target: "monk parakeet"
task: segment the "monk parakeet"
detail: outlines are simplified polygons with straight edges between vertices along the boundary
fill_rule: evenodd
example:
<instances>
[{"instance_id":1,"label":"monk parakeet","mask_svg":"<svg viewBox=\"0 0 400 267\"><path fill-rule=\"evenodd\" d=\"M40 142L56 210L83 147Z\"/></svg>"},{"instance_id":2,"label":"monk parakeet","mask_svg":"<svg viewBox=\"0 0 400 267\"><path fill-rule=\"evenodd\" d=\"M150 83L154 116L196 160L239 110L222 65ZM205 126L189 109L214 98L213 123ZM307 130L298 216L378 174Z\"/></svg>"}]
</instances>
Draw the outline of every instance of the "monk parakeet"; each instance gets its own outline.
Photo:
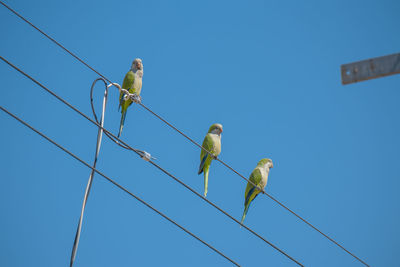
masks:
<instances>
[{"instance_id":1,"label":"monk parakeet","mask_svg":"<svg viewBox=\"0 0 400 267\"><path fill-rule=\"evenodd\" d=\"M133 62L130 71L126 74L122 84L122 88L128 90L131 94L135 93L139 98L140 102L140 94L142 86L143 68L142 59L136 58ZM120 126L119 130L118 137L120 137L124 124L128 107L132 104L132 100L130 99L125 100L123 91L122 93L121 91L119 99L119 109L121 106L121 117Z\"/></svg>"},{"instance_id":2,"label":"monk parakeet","mask_svg":"<svg viewBox=\"0 0 400 267\"><path fill-rule=\"evenodd\" d=\"M249 207L251 203L261 191L259 188L264 189L267 183L269 171L270 171L270 168L273 168L273 164L271 159L266 158L259 161L256 167L251 174L249 180L250 181L256 185L257 185L257 187L252 184L249 181L246 187L245 194L244 210L243 215L241 221L242 225L249 208Z\"/></svg>"},{"instance_id":3,"label":"monk parakeet","mask_svg":"<svg viewBox=\"0 0 400 267\"><path fill-rule=\"evenodd\" d=\"M221 124L216 123L211 126L207 134L204 139L202 146L204 148L208 151L212 153L216 158L220 154L221 150L221 134L223 130ZM199 169L198 174L204 173L204 196L206 197L207 193L208 183L208 179L210 164L214 157L202 149L200 157L200 165Z\"/></svg>"}]
</instances>

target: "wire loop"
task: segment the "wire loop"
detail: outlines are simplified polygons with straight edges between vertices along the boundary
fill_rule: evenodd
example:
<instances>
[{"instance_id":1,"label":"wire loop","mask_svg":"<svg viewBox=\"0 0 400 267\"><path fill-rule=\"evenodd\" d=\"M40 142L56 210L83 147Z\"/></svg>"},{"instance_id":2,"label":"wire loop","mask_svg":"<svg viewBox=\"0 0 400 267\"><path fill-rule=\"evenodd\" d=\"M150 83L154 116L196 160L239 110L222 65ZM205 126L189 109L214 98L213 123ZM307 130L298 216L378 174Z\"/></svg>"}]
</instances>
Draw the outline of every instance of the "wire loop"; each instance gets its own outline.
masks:
<instances>
[{"instance_id":1,"label":"wire loop","mask_svg":"<svg viewBox=\"0 0 400 267\"><path fill-rule=\"evenodd\" d=\"M300 266L304 266L301 263L263 237L247 226L242 224L236 219L231 215L222 209L212 202L207 199L202 195L197 192L179 179L167 171L155 162L151 160L148 162L164 173L189 190L197 196L212 206L235 222L240 225L254 235L281 253ZM69 103L42 84L35 79L31 76L23 71L0 55L0 59L29 79L58 100L80 115L99 128L101 128L105 134L109 135L117 141L122 143L121 147L125 146L140 156L141 156L140 151L131 147L126 143L113 134L103 127L97 122L93 120ZM93 111L94 109L93 105L92 107ZM92 91L91 94L92 97Z\"/></svg>"},{"instance_id":2,"label":"wire loop","mask_svg":"<svg viewBox=\"0 0 400 267\"><path fill-rule=\"evenodd\" d=\"M111 183L140 202L158 214L162 217L170 222L209 248L236 266L241 267L238 263L211 245L197 236L187 229L179 224L169 217L157 209L152 206L142 199L131 192L127 189L92 166L91 166L80 158L53 140L24 121L1 106L0 105L0 110L1 110L19 122L39 135L72 157L84 165L92 170L92 171L97 173Z\"/></svg>"}]
</instances>

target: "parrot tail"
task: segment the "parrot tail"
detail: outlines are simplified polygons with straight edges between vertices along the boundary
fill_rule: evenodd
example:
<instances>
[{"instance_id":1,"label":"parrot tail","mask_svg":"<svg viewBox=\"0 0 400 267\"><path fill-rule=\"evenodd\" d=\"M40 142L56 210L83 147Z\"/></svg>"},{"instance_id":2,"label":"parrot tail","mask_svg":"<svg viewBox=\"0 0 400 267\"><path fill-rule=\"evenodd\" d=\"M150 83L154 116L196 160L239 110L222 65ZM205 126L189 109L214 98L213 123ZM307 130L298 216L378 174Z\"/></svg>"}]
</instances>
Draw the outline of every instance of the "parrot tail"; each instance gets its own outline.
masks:
<instances>
[{"instance_id":1,"label":"parrot tail","mask_svg":"<svg viewBox=\"0 0 400 267\"><path fill-rule=\"evenodd\" d=\"M209 166L206 166L204 169L204 197L208 196L207 195L208 189L208 180L209 170Z\"/></svg>"},{"instance_id":2,"label":"parrot tail","mask_svg":"<svg viewBox=\"0 0 400 267\"><path fill-rule=\"evenodd\" d=\"M118 109L118 111L119 111L124 101L123 98L123 94L120 98Z\"/></svg>"},{"instance_id":3,"label":"parrot tail","mask_svg":"<svg viewBox=\"0 0 400 267\"><path fill-rule=\"evenodd\" d=\"M123 104L124 100L124 95L121 91L120 95L119 100L118 112L119 111Z\"/></svg>"},{"instance_id":4,"label":"parrot tail","mask_svg":"<svg viewBox=\"0 0 400 267\"><path fill-rule=\"evenodd\" d=\"M247 214L250 204L249 202L245 207L242 217L241 222L242 225L243 223L243 222Z\"/></svg>"},{"instance_id":5,"label":"parrot tail","mask_svg":"<svg viewBox=\"0 0 400 267\"><path fill-rule=\"evenodd\" d=\"M243 222L246 216L251 203L257 197L259 192L256 192L255 196L253 193L254 193L256 189L257 188L253 186L249 191L245 199L245 208L242 217L241 223L243 224Z\"/></svg>"},{"instance_id":6,"label":"parrot tail","mask_svg":"<svg viewBox=\"0 0 400 267\"><path fill-rule=\"evenodd\" d=\"M119 138L122 132L122 131L124 124L127 112L127 111L124 112L123 110L122 113L121 118L119 131L118 134L118 138Z\"/></svg>"}]
</instances>

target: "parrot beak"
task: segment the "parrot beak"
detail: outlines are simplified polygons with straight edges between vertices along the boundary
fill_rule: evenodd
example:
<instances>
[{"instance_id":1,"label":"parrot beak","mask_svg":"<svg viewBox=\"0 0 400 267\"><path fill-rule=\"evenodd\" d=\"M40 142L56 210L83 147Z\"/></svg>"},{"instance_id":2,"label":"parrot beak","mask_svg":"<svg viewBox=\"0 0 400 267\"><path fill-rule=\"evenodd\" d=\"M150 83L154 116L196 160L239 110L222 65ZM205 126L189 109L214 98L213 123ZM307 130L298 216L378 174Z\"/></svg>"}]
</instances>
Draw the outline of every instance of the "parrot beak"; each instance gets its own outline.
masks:
<instances>
[{"instance_id":1,"label":"parrot beak","mask_svg":"<svg viewBox=\"0 0 400 267\"><path fill-rule=\"evenodd\" d=\"M273 168L273 163L271 161L271 168Z\"/></svg>"}]
</instances>

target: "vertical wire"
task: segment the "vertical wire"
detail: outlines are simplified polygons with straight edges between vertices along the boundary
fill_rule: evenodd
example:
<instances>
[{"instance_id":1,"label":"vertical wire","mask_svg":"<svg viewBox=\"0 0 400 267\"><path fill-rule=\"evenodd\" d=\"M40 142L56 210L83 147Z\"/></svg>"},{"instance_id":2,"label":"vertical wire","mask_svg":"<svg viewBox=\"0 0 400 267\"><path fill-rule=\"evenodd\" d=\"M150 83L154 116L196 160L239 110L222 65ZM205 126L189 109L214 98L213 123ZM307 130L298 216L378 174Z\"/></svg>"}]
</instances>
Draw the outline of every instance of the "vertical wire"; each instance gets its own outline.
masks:
<instances>
[{"instance_id":1,"label":"vertical wire","mask_svg":"<svg viewBox=\"0 0 400 267\"><path fill-rule=\"evenodd\" d=\"M104 82L105 86L102 109L102 113L100 119L100 126L98 130L95 155L91 171L85 191L84 197L82 205L81 212L74 241L72 249L70 263L70 267L72 267L75 261L77 251L80 238L81 230L82 230L83 218L87 202L90 192L93 181L96 166L101 145L103 131L105 114L105 110L108 96L108 92L109 86L105 83L103 79L99 78L92 83L91 90L91 94L92 96L93 89L97 81L101 80Z\"/></svg>"}]
</instances>

